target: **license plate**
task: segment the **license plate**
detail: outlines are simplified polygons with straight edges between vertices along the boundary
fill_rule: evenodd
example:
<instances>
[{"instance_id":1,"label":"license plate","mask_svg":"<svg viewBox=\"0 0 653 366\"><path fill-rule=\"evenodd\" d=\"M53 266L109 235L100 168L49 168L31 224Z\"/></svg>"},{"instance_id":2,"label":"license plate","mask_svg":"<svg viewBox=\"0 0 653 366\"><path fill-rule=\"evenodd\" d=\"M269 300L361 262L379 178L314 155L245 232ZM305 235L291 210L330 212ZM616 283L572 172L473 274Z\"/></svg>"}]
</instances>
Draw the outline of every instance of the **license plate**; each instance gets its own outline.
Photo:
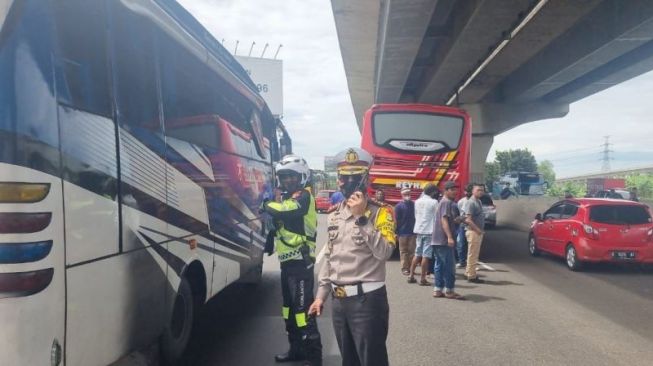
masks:
<instances>
[{"instance_id":1,"label":"license plate","mask_svg":"<svg viewBox=\"0 0 653 366\"><path fill-rule=\"evenodd\" d=\"M631 260L636 258L636 256L635 252L625 251L613 251L612 255L614 259L623 260Z\"/></svg>"}]
</instances>

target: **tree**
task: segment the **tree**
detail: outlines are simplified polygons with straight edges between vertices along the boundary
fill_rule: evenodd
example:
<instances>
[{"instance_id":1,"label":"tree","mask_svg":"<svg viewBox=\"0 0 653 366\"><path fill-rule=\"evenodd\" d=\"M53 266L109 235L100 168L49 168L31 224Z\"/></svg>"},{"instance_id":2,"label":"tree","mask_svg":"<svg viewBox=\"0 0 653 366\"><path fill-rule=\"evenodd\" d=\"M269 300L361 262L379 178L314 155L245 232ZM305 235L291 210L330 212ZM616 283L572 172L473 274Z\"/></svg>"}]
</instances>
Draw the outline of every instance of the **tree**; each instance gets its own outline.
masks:
<instances>
[{"instance_id":1,"label":"tree","mask_svg":"<svg viewBox=\"0 0 653 366\"><path fill-rule=\"evenodd\" d=\"M501 173L499 164L496 162L485 162L485 183L488 190L492 190L493 183L499 180L499 177Z\"/></svg>"},{"instance_id":2,"label":"tree","mask_svg":"<svg viewBox=\"0 0 653 366\"><path fill-rule=\"evenodd\" d=\"M544 160L538 164L538 171L542 176L544 179L544 181L551 185L555 182L555 177L556 179L555 173L553 167L553 163L548 160Z\"/></svg>"},{"instance_id":3,"label":"tree","mask_svg":"<svg viewBox=\"0 0 653 366\"><path fill-rule=\"evenodd\" d=\"M572 182L565 182L561 184L554 184L549 186L547 193L549 196L562 198L567 193L569 193L573 196L577 198L584 197L586 193L586 185L582 183Z\"/></svg>"},{"instance_id":4,"label":"tree","mask_svg":"<svg viewBox=\"0 0 653 366\"><path fill-rule=\"evenodd\" d=\"M533 154L527 149L518 149L512 150L513 149L505 151L496 151L495 161L499 164L501 174L511 171L518 171L533 172L537 171L537 163Z\"/></svg>"},{"instance_id":5,"label":"tree","mask_svg":"<svg viewBox=\"0 0 653 366\"><path fill-rule=\"evenodd\" d=\"M628 189L637 188L639 197L642 198L653 198L653 174L649 173L645 174L638 174L640 173L626 176L626 185Z\"/></svg>"}]
</instances>

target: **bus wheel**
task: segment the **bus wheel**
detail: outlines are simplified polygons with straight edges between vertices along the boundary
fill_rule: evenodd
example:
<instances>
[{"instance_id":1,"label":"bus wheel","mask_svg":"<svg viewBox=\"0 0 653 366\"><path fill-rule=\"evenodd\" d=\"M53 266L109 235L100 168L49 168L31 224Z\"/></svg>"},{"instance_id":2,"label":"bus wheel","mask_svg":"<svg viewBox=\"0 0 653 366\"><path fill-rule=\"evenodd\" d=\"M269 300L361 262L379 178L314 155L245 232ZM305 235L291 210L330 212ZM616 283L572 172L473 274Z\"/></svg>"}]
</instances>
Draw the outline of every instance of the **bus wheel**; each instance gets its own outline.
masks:
<instances>
[{"instance_id":1,"label":"bus wheel","mask_svg":"<svg viewBox=\"0 0 653 366\"><path fill-rule=\"evenodd\" d=\"M170 321L165 328L161 340L161 351L165 364L174 365L179 361L189 341L194 321L196 307L194 303L194 299L190 283L186 277L182 277L177 294L175 298Z\"/></svg>"}]
</instances>

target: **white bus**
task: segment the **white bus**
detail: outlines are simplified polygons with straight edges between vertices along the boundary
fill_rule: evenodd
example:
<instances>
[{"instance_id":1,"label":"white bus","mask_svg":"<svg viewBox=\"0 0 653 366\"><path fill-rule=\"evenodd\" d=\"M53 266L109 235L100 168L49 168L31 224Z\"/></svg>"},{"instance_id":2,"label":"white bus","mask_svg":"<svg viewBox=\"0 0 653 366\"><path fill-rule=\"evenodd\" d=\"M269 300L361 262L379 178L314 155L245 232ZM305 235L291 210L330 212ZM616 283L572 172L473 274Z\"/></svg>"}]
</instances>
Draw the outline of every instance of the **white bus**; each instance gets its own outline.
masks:
<instances>
[{"instance_id":1,"label":"white bus","mask_svg":"<svg viewBox=\"0 0 653 366\"><path fill-rule=\"evenodd\" d=\"M274 119L246 73L227 51L188 13L173 0L1 0L0 13L0 365L106 365L133 350L160 340L163 356L172 363L179 358L186 346L197 308L234 281L258 281L262 267L262 252L267 230L256 208L273 187L272 156L278 151Z\"/></svg>"}]
</instances>

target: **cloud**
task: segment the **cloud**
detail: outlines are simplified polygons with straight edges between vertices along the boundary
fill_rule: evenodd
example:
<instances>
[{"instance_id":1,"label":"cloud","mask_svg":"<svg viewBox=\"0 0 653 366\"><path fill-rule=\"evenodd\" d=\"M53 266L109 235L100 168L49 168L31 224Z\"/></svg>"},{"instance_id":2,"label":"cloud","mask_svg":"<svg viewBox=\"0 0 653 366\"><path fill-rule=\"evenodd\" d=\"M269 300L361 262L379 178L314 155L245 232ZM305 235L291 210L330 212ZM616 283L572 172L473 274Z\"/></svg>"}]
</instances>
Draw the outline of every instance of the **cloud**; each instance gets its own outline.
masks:
<instances>
[{"instance_id":1,"label":"cloud","mask_svg":"<svg viewBox=\"0 0 653 366\"><path fill-rule=\"evenodd\" d=\"M238 39L238 55L247 55L252 42L256 42L252 55L260 56L266 42L270 44L265 57L273 57L279 44L283 44L278 57L284 61L284 123L292 137L295 152L304 156L313 168L322 169L324 155L332 155L349 146L360 146L360 138L349 96L330 3L323 0L254 1L192 0L178 0L181 4L203 24L219 42L224 39L224 46L233 53Z\"/></svg>"}]
</instances>

